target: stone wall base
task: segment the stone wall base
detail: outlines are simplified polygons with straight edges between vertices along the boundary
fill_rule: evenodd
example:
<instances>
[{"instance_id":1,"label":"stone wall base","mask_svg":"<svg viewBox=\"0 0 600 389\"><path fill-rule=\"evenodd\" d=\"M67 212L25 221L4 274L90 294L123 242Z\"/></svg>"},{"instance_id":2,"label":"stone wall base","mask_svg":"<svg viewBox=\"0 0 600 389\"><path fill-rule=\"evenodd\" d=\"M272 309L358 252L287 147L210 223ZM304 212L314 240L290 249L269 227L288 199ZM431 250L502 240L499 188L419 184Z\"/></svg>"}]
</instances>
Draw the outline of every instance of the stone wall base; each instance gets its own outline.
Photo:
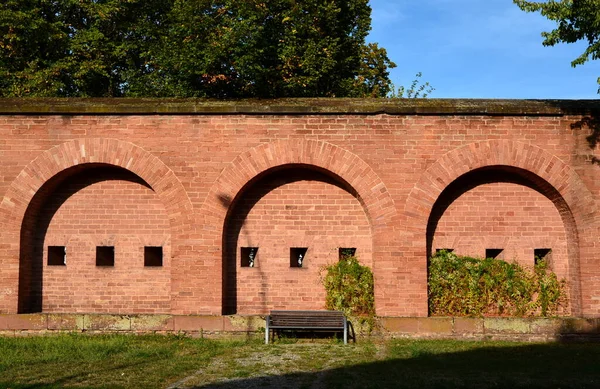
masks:
<instances>
[{"instance_id":1,"label":"stone wall base","mask_svg":"<svg viewBox=\"0 0 600 389\"><path fill-rule=\"evenodd\" d=\"M0 336L50 335L65 332L98 333L119 333L142 334L150 333L167 334L180 334L188 336L213 338L254 337L263 336L265 325L264 316L241 316L237 315L221 316L145 315L71 314L10 314L0 315ZM353 323L357 341L369 339L405 338L493 340L538 341L557 341L600 340L600 318L475 318L453 317L379 317L371 331L364 325Z\"/></svg>"}]
</instances>

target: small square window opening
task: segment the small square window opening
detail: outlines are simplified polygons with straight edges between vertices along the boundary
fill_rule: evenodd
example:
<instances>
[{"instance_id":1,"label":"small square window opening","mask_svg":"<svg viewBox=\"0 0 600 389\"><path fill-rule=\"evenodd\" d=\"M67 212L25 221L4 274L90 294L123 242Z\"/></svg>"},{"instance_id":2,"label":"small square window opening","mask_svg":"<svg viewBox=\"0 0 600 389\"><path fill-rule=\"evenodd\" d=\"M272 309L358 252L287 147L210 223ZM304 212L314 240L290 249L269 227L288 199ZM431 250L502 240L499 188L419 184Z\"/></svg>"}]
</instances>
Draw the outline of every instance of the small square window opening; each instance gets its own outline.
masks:
<instances>
[{"instance_id":1,"label":"small square window opening","mask_svg":"<svg viewBox=\"0 0 600 389\"><path fill-rule=\"evenodd\" d=\"M163 246L144 246L144 267L163 267Z\"/></svg>"},{"instance_id":2,"label":"small square window opening","mask_svg":"<svg viewBox=\"0 0 600 389\"><path fill-rule=\"evenodd\" d=\"M496 249L486 249L485 252L485 258L500 259L504 259L503 256L503 249L499 249L495 248Z\"/></svg>"},{"instance_id":3,"label":"small square window opening","mask_svg":"<svg viewBox=\"0 0 600 389\"><path fill-rule=\"evenodd\" d=\"M114 267L114 246L96 246L96 266L103 267Z\"/></svg>"},{"instance_id":4,"label":"small square window opening","mask_svg":"<svg viewBox=\"0 0 600 389\"><path fill-rule=\"evenodd\" d=\"M551 262L552 256L552 250L549 248L543 248L541 249L534 249L534 263L537 264L542 261L544 261L547 263Z\"/></svg>"},{"instance_id":5,"label":"small square window opening","mask_svg":"<svg viewBox=\"0 0 600 389\"><path fill-rule=\"evenodd\" d=\"M241 267L255 267L256 265L257 256L258 252L258 247L241 247L241 253L240 251L241 257Z\"/></svg>"},{"instance_id":6,"label":"small square window opening","mask_svg":"<svg viewBox=\"0 0 600 389\"><path fill-rule=\"evenodd\" d=\"M309 248L290 248L290 267L295 268L301 268L304 266L306 257L306 253L308 249Z\"/></svg>"},{"instance_id":7,"label":"small square window opening","mask_svg":"<svg viewBox=\"0 0 600 389\"><path fill-rule=\"evenodd\" d=\"M356 248L342 248L340 247L338 252L339 260L342 260L348 257L352 257L355 256L356 252Z\"/></svg>"},{"instance_id":8,"label":"small square window opening","mask_svg":"<svg viewBox=\"0 0 600 389\"><path fill-rule=\"evenodd\" d=\"M66 246L48 246L48 253L47 262L48 266L66 266Z\"/></svg>"}]
</instances>

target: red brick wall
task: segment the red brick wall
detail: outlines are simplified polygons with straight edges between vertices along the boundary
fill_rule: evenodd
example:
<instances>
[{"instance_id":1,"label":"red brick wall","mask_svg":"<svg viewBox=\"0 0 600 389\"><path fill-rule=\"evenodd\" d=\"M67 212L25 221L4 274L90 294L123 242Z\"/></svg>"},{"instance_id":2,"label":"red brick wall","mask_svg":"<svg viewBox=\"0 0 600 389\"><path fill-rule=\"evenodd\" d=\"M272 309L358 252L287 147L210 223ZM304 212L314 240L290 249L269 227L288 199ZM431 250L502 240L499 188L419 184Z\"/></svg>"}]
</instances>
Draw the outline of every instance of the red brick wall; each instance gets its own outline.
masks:
<instances>
[{"instance_id":1,"label":"red brick wall","mask_svg":"<svg viewBox=\"0 0 600 389\"><path fill-rule=\"evenodd\" d=\"M0 313L16 313L20 300L35 299L40 288L45 310L114 312L137 311L182 314L220 314L235 295L236 311L250 313L264 312L264 307L301 307L287 304L285 293L306 293L302 307L317 308L323 296L313 265L335 259L335 248L347 241L350 232L360 258L374 266L377 313L386 316L422 316L427 314L427 249L438 245L442 234L464 233L450 221L466 220L465 211L478 206L487 217L475 229L506 229L499 235L479 232L466 246L485 248L491 239L510 240L520 253L533 248L552 248L558 270L568 275L574 315L600 316L600 264L598 260L600 225L596 204L600 196L600 180L597 163L600 153L589 141L590 128L576 126L582 118L549 104L528 110L529 102L521 102L507 111L488 107L489 102L471 103L477 108L466 113L461 102L450 108L447 102L428 102L428 115L372 108L369 101L354 103L345 112L282 114L262 106L250 114L220 114L217 104L204 114L197 107L177 114L119 114L116 107L111 115L87 113L85 106L68 115L37 114L19 115L0 103L0 143L0 223ZM98 220L86 220L87 231L104 231L72 239L82 248L81 261L88 268L75 268L75 248L68 247L68 266L62 269L34 269L23 241L32 237L23 227L44 216L35 193L52 198L57 190L43 185L62 172L90 161L120 167L143 179L153 190L124 179L104 201L121 205L113 210L116 215L133 215L130 204L149 206L125 234L105 228ZM461 195L440 215L435 244L427 230L431 215L441 209L438 200L446 188L471 171L490 166L513 167L499 183L488 182ZM299 225L293 234L276 229L302 215L339 223L335 229L304 240L309 249L307 269L268 268L270 261L287 261L290 244L316 229ZM306 172L321 172L328 178L297 180L265 192L248 210L245 233L232 233L229 215L270 184L267 173L292 164L306 166ZM104 239L105 231L116 238L117 266L107 272L89 265L89 256L82 251ZM140 264L142 240L155 236L166 243L164 269L144 269ZM53 272L68 272L67 286L79 289L85 273L95 290L108 286L100 302L87 289L80 299L62 299L64 285ZM237 255L247 236L259 240L260 250L256 269L240 269ZM340 209L311 213L285 208L305 205L309 195ZM46 239L59 239L69 219L61 210L55 217L61 224L51 224ZM99 182L72 196L72 201L89 196L110 182ZM294 272L306 276L306 281L294 285L292 291L277 282L301 280L287 277ZM110 272L117 277L116 288L98 275ZM20 278L43 279L43 285L19 283ZM493 220L490 209L501 209L505 220ZM490 192L504 192L504 199L489 199ZM349 212L358 219L343 223ZM274 214L290 211L288 216L277 219ZM227 248L237 235L236 249ZM269 275L282 273L277 281ZM266 223L258 222L268 212Z\"/></svg>"}]
</instances>

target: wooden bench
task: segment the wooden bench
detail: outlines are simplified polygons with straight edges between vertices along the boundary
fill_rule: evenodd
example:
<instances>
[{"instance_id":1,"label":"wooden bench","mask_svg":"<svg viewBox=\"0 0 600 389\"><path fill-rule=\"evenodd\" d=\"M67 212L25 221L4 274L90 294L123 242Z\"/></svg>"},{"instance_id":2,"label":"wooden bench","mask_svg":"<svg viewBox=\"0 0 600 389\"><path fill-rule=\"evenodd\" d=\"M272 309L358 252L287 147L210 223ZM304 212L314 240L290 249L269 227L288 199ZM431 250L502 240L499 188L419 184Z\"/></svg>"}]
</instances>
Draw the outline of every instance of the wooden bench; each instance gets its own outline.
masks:
<instances>
[{"instance_id":1,"label":"wooden bench","mask_svg":"<svg viewBox=\"0 0 600 389\"><path fill-rule=\"evenodd\" d=\"M265 339L265 344L269 344L270 331L281 330L327 331L335 332L343 330L344 344L347 344L348 332L348 323L344 314L339 311L272 311L266 318Z\"/></svg>"}]
</instances>

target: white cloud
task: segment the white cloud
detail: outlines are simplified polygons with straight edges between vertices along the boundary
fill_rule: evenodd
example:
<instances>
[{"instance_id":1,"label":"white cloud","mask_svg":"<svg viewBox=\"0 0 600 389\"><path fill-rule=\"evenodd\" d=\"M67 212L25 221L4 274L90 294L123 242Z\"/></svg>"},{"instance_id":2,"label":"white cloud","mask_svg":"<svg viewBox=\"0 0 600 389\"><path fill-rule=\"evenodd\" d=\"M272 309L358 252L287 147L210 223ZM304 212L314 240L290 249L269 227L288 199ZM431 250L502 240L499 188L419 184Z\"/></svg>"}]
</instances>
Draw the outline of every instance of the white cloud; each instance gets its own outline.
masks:
<instances>
[{"instance_id":1,"label":"white cloud","mask_svg":"<svg viewBox=\"0 0 600 389\"><path fill-rule=\"evenodd\" d=\"M384 28L395 24L404 20L406 15L401 11L402 5L393 1L371 0L370 4L372 8L372 12L371 16L372 20L372 26L379 28Z\"/></svg>"}]
</instances>

